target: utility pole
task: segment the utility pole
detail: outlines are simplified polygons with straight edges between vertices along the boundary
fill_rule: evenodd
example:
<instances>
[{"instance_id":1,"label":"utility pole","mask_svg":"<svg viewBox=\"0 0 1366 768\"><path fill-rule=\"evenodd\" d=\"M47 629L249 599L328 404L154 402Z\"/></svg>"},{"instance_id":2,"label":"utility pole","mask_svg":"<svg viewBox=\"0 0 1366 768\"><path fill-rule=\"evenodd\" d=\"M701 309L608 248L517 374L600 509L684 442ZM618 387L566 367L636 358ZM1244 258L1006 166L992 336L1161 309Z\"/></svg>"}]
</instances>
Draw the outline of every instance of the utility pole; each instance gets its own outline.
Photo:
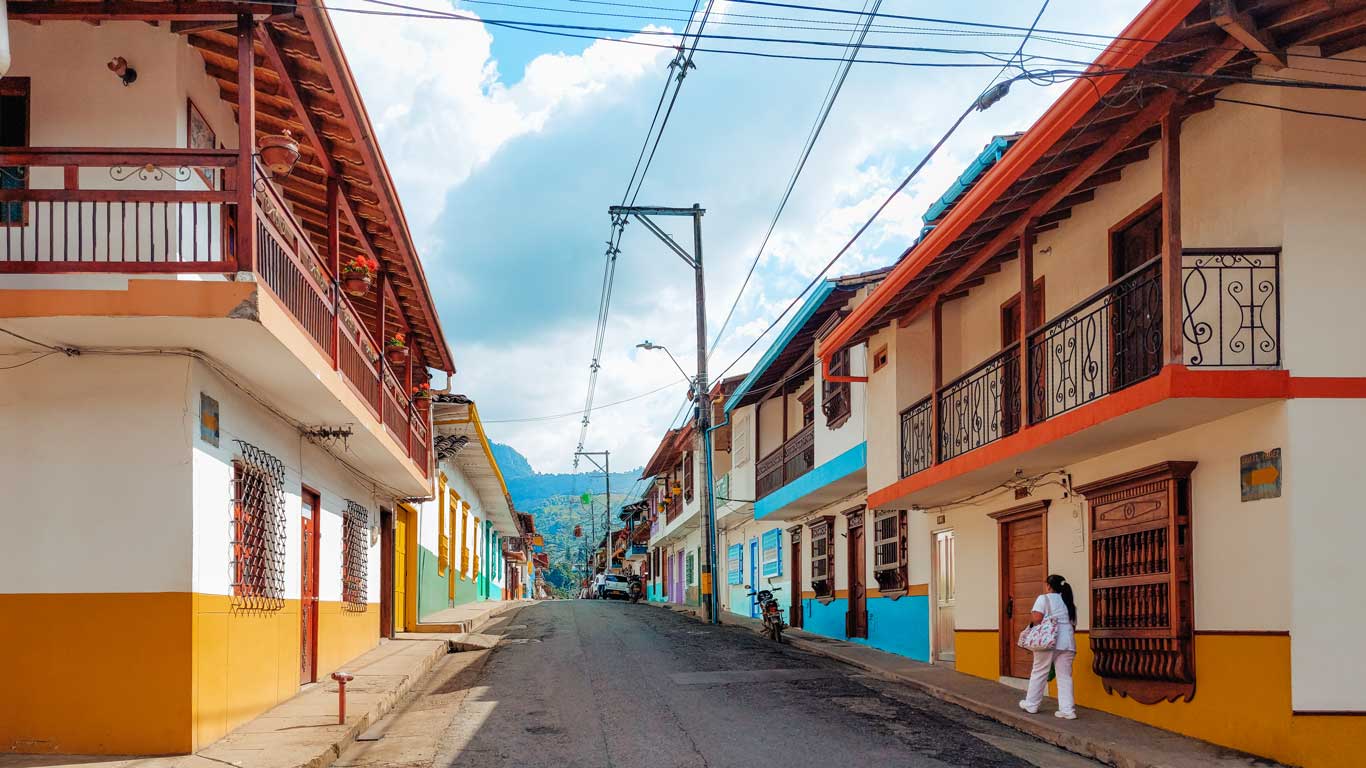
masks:
<instances>
[{"instance_id":1,"label":"utility pole","mask_svg":"<svg viewBox=\"0 0 1366 768\"><path fill-rule=\"evenodd\" d=\"M630 216L640 222L694 270L695 280L697 340L697 373L693 381L696 431L702 443L702 452L705 459L705 488L702 499L703 535L704 539L701 589L704 600L704 614L707 621L714 624L719 622L719 607L715 590L717 553L716 548L714 489L707 362L707 338L701 220L705 210L695 203L689 208L638 206L611 206L609 212L615 222ZM689 253L652 220L650 216L690 216L693 220L693 252Z\"/></svg>"},{"instance_id":2,"label":"utility pole","mask_svg":"<svg viewBox=\"0 0 1366 768\"><path fill-rule=\"evenodd\" d=\"M588 458L598 470L604 472L606 501L606 512L605 533L607 544L607 561L604 569L611 569L612 560L610 476L610 451L576 451L575 456L580 456ZM603 463L599 463L595 457L603 458ZM591 509L591 497L590 499L590 511Z\"/></svg>"}]
</instances>

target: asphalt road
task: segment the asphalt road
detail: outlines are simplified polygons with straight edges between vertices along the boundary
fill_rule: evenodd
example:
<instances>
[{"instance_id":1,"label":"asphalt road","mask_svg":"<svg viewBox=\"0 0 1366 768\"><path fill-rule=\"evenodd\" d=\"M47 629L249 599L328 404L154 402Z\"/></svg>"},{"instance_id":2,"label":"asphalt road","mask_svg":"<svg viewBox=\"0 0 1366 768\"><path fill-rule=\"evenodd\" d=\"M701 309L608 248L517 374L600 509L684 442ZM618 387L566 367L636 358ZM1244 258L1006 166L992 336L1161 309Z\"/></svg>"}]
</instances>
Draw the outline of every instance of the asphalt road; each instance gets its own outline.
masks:
<instances>
[{"instance_id":1,"label":"asphalt road","mask_svg":"<svg viewBox=\"0 0 1366 768\"><path fill-rule=\"evenodd\" d=\"M485 631L504 635L505 641L492 652L451 654L394 720L385 739L347 751L341 766L431 765L440 767L653 768L839 768L843 766L933 766L1081 768L1098 765L908 688L869 677L847 666L769 642L746 629L730 626L712 627L660 607L601 601L551 601L509 613Z\"/></svg>"}]
</instances>

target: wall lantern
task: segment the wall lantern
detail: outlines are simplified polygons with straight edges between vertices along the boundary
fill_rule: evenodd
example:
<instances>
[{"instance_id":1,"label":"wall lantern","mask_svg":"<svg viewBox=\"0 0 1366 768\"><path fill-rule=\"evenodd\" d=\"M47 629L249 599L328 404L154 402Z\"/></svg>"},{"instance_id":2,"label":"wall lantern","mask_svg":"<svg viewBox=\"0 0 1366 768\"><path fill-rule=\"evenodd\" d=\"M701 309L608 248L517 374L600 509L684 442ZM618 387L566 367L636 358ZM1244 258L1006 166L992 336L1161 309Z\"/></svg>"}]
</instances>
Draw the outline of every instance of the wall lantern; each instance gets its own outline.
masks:
<instances>
[{"instance_id":1,"label":"wall lantern","mask_svg":"<svg viewBox=\"0 0 1366 768\"><path fill-rule=\"evenodd\" d=\"M125 58L121 57L116 57L107 63L107 67L111 71L121 80L122 84L126 87L130 85L137 80L138 75L137 71L133 67L129 66Z\"/></svg>"},{"instance_id":2,"label":"wall lantern","mask_svg":"<svg viewBox=\"0 0 1366 768\"><path fill-rule=\"evenodd\" d=\"M290 175L300 156L299 146L289 130L285 129L281 134L262 136L258 142L258 154L262 162L274 178Z\"/></svg>"}]
</instances>

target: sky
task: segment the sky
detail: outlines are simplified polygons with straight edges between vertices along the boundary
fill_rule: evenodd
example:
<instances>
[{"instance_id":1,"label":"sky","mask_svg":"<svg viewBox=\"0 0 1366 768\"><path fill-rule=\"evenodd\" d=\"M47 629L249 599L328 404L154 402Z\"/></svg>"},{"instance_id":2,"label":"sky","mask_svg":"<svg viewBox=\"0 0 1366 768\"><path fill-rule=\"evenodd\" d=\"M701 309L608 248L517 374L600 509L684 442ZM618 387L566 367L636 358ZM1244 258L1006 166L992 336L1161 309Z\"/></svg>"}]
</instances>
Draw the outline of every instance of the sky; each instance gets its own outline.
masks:
<instances>
[{"instance_id":1,"label":"sky","mask_svg":"<svg viewBox=\"0 0 1366 768\"><path fill-rule=\"evenodd\" d=\"M336 0L328 4L396 185L458 367L452 388L475 399L491 439L515 446L540 473L570 470L585 399L610 226L607 206L620 203L667 78L674 44L692 10L685 0L464 0L407 0L404 4L457 13L471 20L390 17L346 12L347 8L383 9L365 0ZM861 63L853 68L732 320L709 359L712 377L747 372L777 331L736 360L876 209L1002 66L984 56L864 49L863 59L990 64L982 67L914 67ZM663 206L702 205L709 338L715 336L757 251L837 70L838 62L766 59L701 50L688 72L636 203ZM687 385L667 355L635 348L645 338L667 347L690 376L696 368L696 339L693 271L643 228L632 223L623 235L586 450L611 450L616 468L643 465L682 407ZM1025 130L1064 86L1019 82L991 110L973 114L828 274L833 277L893 264L920 232L922 214L994 135ZM706 34L849 42L848 25L860 17L723 1L714 3ZM1022 33L962 28L883 18L866 44L1014 53ZM1142 6L1137 0L1050 0L1038 28L1115 35ZM889 0L879 12L1028 26L1040 9L1032 0L1010 3ZM1099 41L1039 32L1026 43L1025 55L1089 62ZM700 46L839 58L842 48L706 38ZM499 25L511 20L613 28L613 32L572 32L614 40L591 40L541 34ZM660 221L685 247L691 243L691 221L683 218ZM863 9L852 0L822 0L822 8ZM1076 66L1038 58L1030 68Z\"/></svg>"}]
</instances>

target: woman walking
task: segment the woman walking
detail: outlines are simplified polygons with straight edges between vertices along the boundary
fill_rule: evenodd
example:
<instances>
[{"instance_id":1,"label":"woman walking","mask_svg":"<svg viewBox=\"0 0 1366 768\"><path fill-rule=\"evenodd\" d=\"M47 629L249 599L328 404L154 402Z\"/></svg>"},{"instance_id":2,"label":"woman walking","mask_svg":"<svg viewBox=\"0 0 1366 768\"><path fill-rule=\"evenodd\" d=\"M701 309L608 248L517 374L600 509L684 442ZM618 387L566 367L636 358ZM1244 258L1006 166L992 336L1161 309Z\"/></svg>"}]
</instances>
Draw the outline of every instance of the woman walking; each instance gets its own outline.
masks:
<instances>
[{"instance_id":1,"label":"woman walking","mask_svg":"<svg viewBox=\"0 0 1366 768\"><path fill-rule=\"evenodd\" d=\"M1032 610L1032 625L1037 625L1049 617L1057 623L1057 639L1053 648L1033 651L1033 666L1025 699L1019 702L1020 708L1032 714L1037 713L1046 692L1050 667L1055 671L1059 706L1054 716L1065 719L1076 719L1072 672L1076 651L1075 633L1076 611L1072 588L1061 575L1053 574L1046 578L1046 591L1037 597Z\"/></svg>"}]
</instances>

